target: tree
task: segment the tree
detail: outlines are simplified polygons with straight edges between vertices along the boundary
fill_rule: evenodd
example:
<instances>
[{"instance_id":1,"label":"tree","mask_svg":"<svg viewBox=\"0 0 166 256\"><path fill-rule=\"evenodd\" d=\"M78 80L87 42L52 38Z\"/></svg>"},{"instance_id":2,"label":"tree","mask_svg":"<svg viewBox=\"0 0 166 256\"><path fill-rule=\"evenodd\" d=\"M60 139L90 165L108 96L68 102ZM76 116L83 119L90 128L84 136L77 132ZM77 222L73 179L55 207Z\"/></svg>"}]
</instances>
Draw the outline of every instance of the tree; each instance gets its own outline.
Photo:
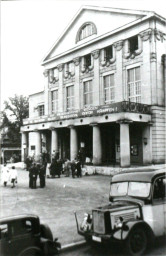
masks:
<instances>
[{"instance_id":1,"label":"tree","mask_svg":"<svg viewBox=\"0 0 166 256\"><path fill-rule=\"evenodd\" d=\"M4 102L4 110L2 113L2 119L0 127L0 130L4 129L2 128L7 128L6 134L11 144L21 144L20 128L23 124L23 119L28 117L29 106L28 99L27 97L15 95L14 97L10 97L9 100ZM9 118L10 116L12 117L13 116L15 118Z\"/></svg>"},{"instance_id":2,"label":"tree","mask_svg":"<svg viewBox=\"0 0 166 256\"><path fill-rule=\"evenodd\" d=\"M18 125L16 126L21 127L23 124L23 119L27 118L28 117L29 107L28 98L24 96L20 95L21 96L15 95L14 97L10 97L9 100L4 102L4 110L8 110L10 114L10 116L14 116L15 117L15 121L14 122Z\"/></svg>"}]
</instances>

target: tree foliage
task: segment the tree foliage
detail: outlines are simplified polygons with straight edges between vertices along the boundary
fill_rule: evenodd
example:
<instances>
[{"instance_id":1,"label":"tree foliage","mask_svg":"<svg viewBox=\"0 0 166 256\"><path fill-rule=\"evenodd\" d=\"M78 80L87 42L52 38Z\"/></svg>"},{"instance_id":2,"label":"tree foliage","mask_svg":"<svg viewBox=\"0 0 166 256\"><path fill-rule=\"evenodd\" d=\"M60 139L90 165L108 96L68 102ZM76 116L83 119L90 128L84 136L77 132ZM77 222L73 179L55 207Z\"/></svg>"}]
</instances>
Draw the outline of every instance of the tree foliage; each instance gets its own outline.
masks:
<instances>
[{"instance_id":1,"label":"tree foliage","mask_svg":"<svg viewBox=\"0 0 166 256\"><path fill-rule=\"evenodd\" d=\"M4 109L2 113L0 129L7 128L6 134L11 144L17 143L15 144L21 144L20 128L23 124L23 119L28 117L29 107L28 98L21 95L22 96L15 95L14 97L10 97L9 100L4 102Z\"/></svg>"},{"instance_id":2,"label":"tree foliage","mask_svg":"<svg viewBox=\"0 0 166 256\"><path fill-rule=\"evenodd\" d=\"M29 107L28 98L24 96L20 95L21 96L15 95L14 97L10 97L9 100L4 102L4 110L8 110L10 114L10 116L14 116L16 124L20 127L23 125L23 119L27 118L28 117Z\"/></svg>"}]
</instances>

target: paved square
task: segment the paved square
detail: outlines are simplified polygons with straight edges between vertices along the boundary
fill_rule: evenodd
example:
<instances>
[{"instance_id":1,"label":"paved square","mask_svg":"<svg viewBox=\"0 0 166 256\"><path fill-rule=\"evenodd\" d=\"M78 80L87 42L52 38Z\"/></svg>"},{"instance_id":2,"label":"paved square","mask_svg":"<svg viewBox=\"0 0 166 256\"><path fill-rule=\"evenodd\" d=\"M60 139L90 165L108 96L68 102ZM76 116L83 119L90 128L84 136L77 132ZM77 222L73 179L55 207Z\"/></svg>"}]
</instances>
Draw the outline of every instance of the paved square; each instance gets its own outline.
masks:
<instances>
[{"instance_id":1,"label":"paved square","mask_svg":"<svg viewBox=\"0 0 166 256\"><path fill-rule=\"evenodd\" d=\"M94 207L108 203L110 177L97 175L89 176L84 176L81 178L64 177L52 179L46 179L46 187L43 189L39 188L39 178L37 182L38 189L29 189L29 173L24 170L18 170L18 184L13 190L10 183L6 188L1 184L0 190L1 196L1 209L0 213L1 217L19 214L36 214L40 217L41 221L47 223L50 227L55 237L58 237L62 245L81 240L83 238L77 234L74 211L76 211L81 222L84 212L89 211Z\"/></svg>"}]
</instances>

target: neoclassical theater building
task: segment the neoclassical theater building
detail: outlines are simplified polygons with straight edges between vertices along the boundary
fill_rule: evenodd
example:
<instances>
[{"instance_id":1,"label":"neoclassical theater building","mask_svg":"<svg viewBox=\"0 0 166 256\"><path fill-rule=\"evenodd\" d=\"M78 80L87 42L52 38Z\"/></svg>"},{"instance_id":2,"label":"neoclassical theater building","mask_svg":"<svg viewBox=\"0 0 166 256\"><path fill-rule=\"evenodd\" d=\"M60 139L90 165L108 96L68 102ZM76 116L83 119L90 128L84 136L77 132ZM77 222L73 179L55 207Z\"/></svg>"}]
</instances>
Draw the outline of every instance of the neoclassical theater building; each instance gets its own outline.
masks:
<instances>
[{"instance_id":1,"label":"neoclassical theater building","mask_svg":"<svg viewBox=\"0 0 166 256\"><path fill-rule=\"evenodd\" d=\"M166 77L166 19L154 12L87 6L83 6L78 12L43 60L44 74L43 78L44 90L29 96L29 118L25 120L21 129L22 137L22 158L26 155L34 155L37 159L41 153L46 151L53 155L57 155L61 158L67 158L71 160L78 156L79 149L84 155L86 161L91 162L95 165L104 165L119 164L122 168L133 164L144 165L154 163L163 163L165 159L165 99Z\"/></svg>"}]
</instances>

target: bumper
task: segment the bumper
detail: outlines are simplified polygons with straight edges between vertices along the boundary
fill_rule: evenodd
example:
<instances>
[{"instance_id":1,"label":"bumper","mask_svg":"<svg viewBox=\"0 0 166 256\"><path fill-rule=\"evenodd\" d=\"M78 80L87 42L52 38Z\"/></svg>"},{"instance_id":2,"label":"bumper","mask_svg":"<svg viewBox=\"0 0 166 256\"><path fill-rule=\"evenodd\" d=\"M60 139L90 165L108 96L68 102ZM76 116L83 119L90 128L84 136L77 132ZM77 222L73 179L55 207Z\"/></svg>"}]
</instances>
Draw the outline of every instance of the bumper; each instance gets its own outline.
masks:
<instances>
[{"instance_id":1,"label":"bumper","mask_svg":"<svg viewBox=\"0 0 166 256\"><path fill-rule=\"evenodd\" d=\"M85 237L85 239L89 241L93 241L99 243L105 243L116 242L120 242L123 240L118 240L113 237L113 233L109 234L98 234L91 232L85 232L79 229L78 231L78 235L79 234Z\"/></svg>"}]
</instances>

